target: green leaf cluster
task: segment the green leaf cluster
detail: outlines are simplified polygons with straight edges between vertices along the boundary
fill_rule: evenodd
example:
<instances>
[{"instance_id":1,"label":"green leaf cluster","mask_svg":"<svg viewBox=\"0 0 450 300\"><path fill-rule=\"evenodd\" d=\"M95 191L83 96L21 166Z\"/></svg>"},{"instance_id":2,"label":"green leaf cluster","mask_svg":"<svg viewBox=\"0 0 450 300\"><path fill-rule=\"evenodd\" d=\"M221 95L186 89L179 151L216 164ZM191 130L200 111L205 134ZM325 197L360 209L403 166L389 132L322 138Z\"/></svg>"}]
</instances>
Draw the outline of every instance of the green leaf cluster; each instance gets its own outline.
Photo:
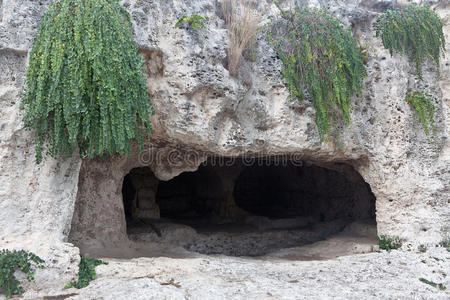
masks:
<instances>
[{"instance_id":1,"label":"green leaf cluster","mask_svg":"<svg viewBox=\"0 0 450 300\"><path fill-rule=\"evenodd\" d=\"M386 10L377 21L376 30L376 35L381 37L383 45L392 55L394 51L408 55L415 63L419 77L422 78L422 66L425 59L432 59L439 66L441 50L445 52L445 40L443 32L443 23L439 16L427 6L421 7L414 4L403 9Z\"/></svg>"},{"instance_id":2,"label":"green leaf cluster","mask_svg":"<svg viewBox=\"0 0 450 300\"><path fill-rule=\"evenodd\" d=\"M400 248L402 245L402 244L399 237L396 236L380 235L378 238L380 250L381 249L389 251L391 250Z\"/></svg>"},{"instance_id":3,"label":"green leaf cluster","mask_svg":"<svg viewBox=\"0 0 450 300\"><path fill-rule=\"evenodd\" d=\"M205 23L205 22L209 21L209 18L201 16L197 14L195 14L191 16L184 16L180 18L177 22L174 27L176 28L180 28L183 24L187 24L192 29L196 30L200 27L201 28L206 28Z\"/></svg>"},{"instance_id":4,"label":"green leaf cluster","mask_svg":"<svg viewBox=\"0 0 450 300\"><path fill-rule=\"evenodd\" d=\"M66 285L65 288L69 288L74 287L78 289L84 288L85 287L89 285L90 281L96 279L96 274L95 267L102 264L109 264L107 263L97 259L89 258L82 256L81 257L81 258L79 266L78 279L76 282L72 282Z\"/></svg>"},{"instance_id":5,"label":"green leaf cluster","mask_svg":"<svg viewBox=\"0 0 450 300\"><path fill-rule=\"evenodd\" d=\"M430 99L430 96L421 92L413 91L409 91L405 99L406 102L410 103L413 107L415 111L415 116L418 121L422 124L424 130L427 137L429 137L431 132L434 130L434 121L433 117L434 117L435 108L433 104Z\"/></svg>"},{"instance_id":6,"label":"green leaf cluster","mask_svg":"<svg viewBox=\"0 0 450 300\"><path fill-rule=\"evenodd\" d=\"M77 146L82 156L94 157L118 153L122 155L130 152L132 141L136 139L142 148L145 139L151 131L149 116L151 105L143 73L143 60L138 53L138 49L132 35L129 14L114 0L60 0L54 2L42 18L30 55L24 97L22 106L25 110L24 122L27 127L34 129L36 144L36 157L37 163L41 162L44 150L53 157L60 155L71 156Z\"/></svg>"},{"instance_id":7,"label":"green leaf cluster","mask_svg":"<svg viewBox=\"0 0 450 300\"><path fill-rule=\"evenodd\" d=\"M21 295L25 290L20 286L20 282L16 279L14 273L17 269L25 273L29 282L34 282L34 268L43 268L44 261L33 253L23 250L16 251L18 250L11 251L6 249L0 250L0 290L3 289L5 293L6 299L8 299L13 295Z\"/></svg>"},{"instance_id":8,"label":"green leaf cluster","mask_svg":"<svg viewBox=\"0 0 450 300\"><path fill-rule=\"evenodd\" d=\"M345 126L351 122L350 113L352 109L351 100L352 95L360 95L366 73L359 47L349 28L345 28L337 19L327 15L325 11L295 8L291 11L282 11L282 18L272 24L268 32L268 41L274 48L283 63L282 72L293 97L303 100L307 92L315 110L315 119L321 141L329 137L338 140L338 129L342 122Z\"/></svg>"}]
</instances>

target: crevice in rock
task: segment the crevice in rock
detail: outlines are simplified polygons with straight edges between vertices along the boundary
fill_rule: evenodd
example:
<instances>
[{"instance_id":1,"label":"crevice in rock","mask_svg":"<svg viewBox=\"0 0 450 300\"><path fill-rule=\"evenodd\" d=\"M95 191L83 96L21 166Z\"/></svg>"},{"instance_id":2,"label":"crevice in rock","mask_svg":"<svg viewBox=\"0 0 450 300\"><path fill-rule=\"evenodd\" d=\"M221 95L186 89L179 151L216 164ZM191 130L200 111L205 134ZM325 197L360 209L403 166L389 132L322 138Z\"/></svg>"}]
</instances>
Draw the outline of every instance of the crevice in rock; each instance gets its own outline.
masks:
<instances>
[{"instance_id":1,"label":"crevice in rock","mask_svg":"<svg viewBox=\"0 0 450 300\"><path fill-rule=\"evenodd\" d=\"M139 51L140 55L141 54L144 59L145 63L145 72L144 70L145 75L149 78L154 78L163 77L164 75L164 68L165 70L164 61L164 53L160 50L158 49L143 48L139 49Z\"/></svg>"}]
</instances>

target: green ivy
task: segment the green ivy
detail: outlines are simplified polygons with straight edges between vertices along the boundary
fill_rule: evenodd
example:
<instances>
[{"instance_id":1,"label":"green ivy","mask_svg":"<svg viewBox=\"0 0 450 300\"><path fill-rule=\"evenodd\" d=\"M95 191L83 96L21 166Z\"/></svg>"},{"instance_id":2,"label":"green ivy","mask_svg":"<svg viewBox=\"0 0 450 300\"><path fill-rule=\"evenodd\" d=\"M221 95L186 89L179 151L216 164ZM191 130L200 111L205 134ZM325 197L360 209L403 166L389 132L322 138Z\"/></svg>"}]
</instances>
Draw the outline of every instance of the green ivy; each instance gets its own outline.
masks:
<instances>
[{"instance_id":1,"label":"green ivy","mask_svg":"<svg viewBox=\"0 0 450 300\"><path fill-rule=\"evenodd\" d=\"M200 27L202 28L206 28L205 23L210 19L208 18L195 14L191 16L184 16L180 18L177 22L174 27L176 28L180 28L183 24L187 24L192 29L196 30Z\"/></svg>"},{"instance_id":2,"label":"green ivy","mask_svg":"<svg viewBox=\"0 0 450 300\"><path fill-rule=\"evenodd\" d=\"M376 35L381 36L383 45L387 49L389 49L391 56L394 51L406 54L415 62L418 75L422 80L422 66L425 59L430 58L439 66L441 50L445 52L445 40L443 32L443 23L439 16L427 6L422 7L415 5L411 5L403 9L386 10L377 21L376 30Z\"/></svg>"},{"instance_id":3,"label":"green ivy","mask_svg":"<svg viewBox=\"0 0 450 300\"><path fill-rule=\"evenodd\" d=\"M17 269L25 273L29 282L34 282L34 273L33 269L34 267L42 269L44 261L33 253L23 250L16 251L18 250L11 251L6 249L0 250L0 290L3 289L5 293L6 299L8 299L13 295L21 295L25 290L20 286L20 282L16 279L14 273Z\"/></svg>"},{"instance_id":4,"label":"green ivy","mask_svg":"<svg viewBox=\"0 0 450 300\"><path fill-rule=\"evenodd\" d=\"M78 289L84 288L85 287L89 285L90 281L96 279L96 274L95 267L99 265L103 264L107 265L108 263L102 261L97 259L88 258L83 256L81 256L79 267L78 279L76 282L72 282L66 285L65 288L69 288L74 287Z\"/></svg>"},{"instance_id":5,"label":"green ivy","mask_svg":"<svg viewBox=\"0 0 450 300\"><path fill-rule=\"evenodd\" d=\"M430 99L430 96L421 92L413 91L409 91L405 99L406 102L410 103L413 107L415 111L415 116L417 120L421 123L424 129L426 136L429 137L431 132L434 130L434 116L435 108L433 104Z\"/></svg>"},{"instance_id":6,"label":"green ivy","mask_svg":"<svg viewBox=\"0 0 450 300\"><path fill-rule=\"evenodd\" d=\"M364 77L366 73L358 43L352 36L351 31L343 26L337 19L327 15L325 11L296 8L292 11L282 11L282 18L274 22L268 32L268 41L274 48L283 63L282 72L289 88L292 97L302 100L308 95L312 102L315 112L315 118L320 138L322 142L327 136L338 140L338 129L341 124L347 125L351 122L350 115L352 109L351 100L352 95L360 95Z\"/></svg>"},{"instance_id":7,"label":"green ivy","mask_svg":"<svg viewBox=\"0 0 450 300\"><path fill-rule=\"evenodd\" d=\"M118 153L122 155L130 152L132 140L137 139L141 150L145 139L151 131L149 116L151 105L146 85L146 80L142 74L143 61L138 52L138 48L133 39L129 14L118 4L117 0L59 0L52 4L41 20L30 56L25 93L22 105L25 109L24 124L34 130L36 142L36 162L41 163L44 149L53 157L60 155L71 156L77 146L81 155L90 157L108 155Z\"/></svg>"}]
</instances>

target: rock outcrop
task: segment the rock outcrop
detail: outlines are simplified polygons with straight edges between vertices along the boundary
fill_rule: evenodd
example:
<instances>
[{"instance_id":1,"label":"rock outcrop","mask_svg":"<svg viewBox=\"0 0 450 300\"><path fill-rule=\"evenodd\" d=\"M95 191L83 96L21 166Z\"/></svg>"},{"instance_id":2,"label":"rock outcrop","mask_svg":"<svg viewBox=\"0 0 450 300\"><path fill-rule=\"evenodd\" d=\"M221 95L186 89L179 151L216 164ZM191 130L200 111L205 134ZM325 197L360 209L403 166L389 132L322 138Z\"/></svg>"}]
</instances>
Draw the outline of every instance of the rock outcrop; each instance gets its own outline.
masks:
<instances>
[{"instance_id":1,"label":"rock outcrop","mask_svg":"<svg viewBox=\"0 0 450 300\"><path fill-rule=\"evenodd\" d=\"M377 17L384 8L407 1L362 0L324 1L295 1L300 5L329 7L329 12L349 25L368 53L367 72L362 96L353 100L352 124L341 133L342 150L334 143L321 143L315 126L313 109L308 101L301 103L291 101L281 74L281 62L266 42L262 31L257 38L254 61L243 60L237 77L230 76L226 66L227 35L218 0L169 1L141 0L125 0L120 3L130 12L135 38L145 59L148 88L156 112L152 119L154 131L151 143L143 154L135 152L128 157L112 157L106 160L83 160L76 155L72 159L58 160L48 158L40 165L35 164L33 134L23 128L20 95L24 82L28 56L39 20L49 4L50 0L34 1L2 0L0 4L0 248L26 248L45 258L49 268L64 275L58 280L68 282L75 274L79 257L77 248L65 243L71 234L71 240L84 240L99 244L126 238L121 188L124 176L134 167L150 166L159 179L168 180L185 171L193 171L210 156L281 155L322 165L346 164L352 166L369 185L376 198L376 217L379 234L399 235L406 246L435 245L450 234L450 80L450 3L446 0L428 1L444 21L448 52L438 71L432 62L424 66L423 82L418 80L414 66L402 55L391 56L375 35L373 27ZM421 88L431 95L435 110L436 133L433 143L429 142L420 125L414 119L412 107L404 101L407 90L413 88ZM205 29L194 30L173 28L180 16L199 14L210 18ZM270 1L259 1L259 9L264 12L263 22L269 22L268 17L280 14ZM282 1L282 7L289 7L294 1ZM62 258L54 263L54 255Z\"/></svg>"}]
</instances>

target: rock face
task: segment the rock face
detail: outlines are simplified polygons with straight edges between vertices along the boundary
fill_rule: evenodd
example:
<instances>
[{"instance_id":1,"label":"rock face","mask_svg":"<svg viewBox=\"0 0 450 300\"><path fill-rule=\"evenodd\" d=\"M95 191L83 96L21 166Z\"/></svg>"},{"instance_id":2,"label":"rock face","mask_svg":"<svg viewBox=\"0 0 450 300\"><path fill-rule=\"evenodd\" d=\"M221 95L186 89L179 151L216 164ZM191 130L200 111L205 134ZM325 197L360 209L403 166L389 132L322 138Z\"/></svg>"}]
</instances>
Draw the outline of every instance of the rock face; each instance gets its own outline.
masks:
<instances>
[{"instance_id":1,"label":"rock face","mask_svg":"<svg viewBox=\"0 0 450 300\"><path fill-rule=\"evenodd\" d=\"M449 139L450 119L450 4L446 1L428 1L444 21L448 52L440 67L440 76L432 63L424 66L424 81L420 82L407 58L399 55L390 56L374 33L373 26L379 13L394 2L403 5L403 1L362 0L324 1L296 1L300 5L330 8L330 13L352 27L354 33L368 53L367 76L362 98L355 98L351 125L341 133L342 151L333 143L320 143L314 120L314 112L309 102L291 102L281 74L281 62L265 41L263 33L258 36L255 46L255 62L243 60L237 77L231 77L226 68L227 33L218 2L213 0L178 1L126 0L120 3L130 12L135 38L145 59L148 87L156 113L152 118L154 133L151 144L142 155L136 151L128 157L112 157L106 160L82 160L75 155L72 159L62 160L47 159L39 166L35 165L32 133L24 130L19 108L20 94L24 81L28 55L38 22L51 1L27 1L1 0L0 5L0 248L27 248L51 262L56 252L63 258L58 272L65 274L61 281L75 276L79 249L63 242L70 240L104 244L126 239L122 189L123 178L132 168L149 166L159 180L168 180L183 172L196 170L208 156L281 155L335 168L342 164L350 166L360 173L376 197L376 218L379 234L398 235L407 245L416 246L420 244L435 245L450 234L450 144ZM408 88L420 88L431 94L435 108L436 137L433 143L429 143L420 125L414 120L412 108L404 101ZM182 15L200 14L211 19L204 30L176 29L172 27ZM278 16L278 11L270 1L259 1L259 9L264 12L263 22L268 22L268 16ZM30 236L39 236L39 242L27 242ZM288 7L295 1L282 1L282 7Z\"/></svg>"}]
</instances>

